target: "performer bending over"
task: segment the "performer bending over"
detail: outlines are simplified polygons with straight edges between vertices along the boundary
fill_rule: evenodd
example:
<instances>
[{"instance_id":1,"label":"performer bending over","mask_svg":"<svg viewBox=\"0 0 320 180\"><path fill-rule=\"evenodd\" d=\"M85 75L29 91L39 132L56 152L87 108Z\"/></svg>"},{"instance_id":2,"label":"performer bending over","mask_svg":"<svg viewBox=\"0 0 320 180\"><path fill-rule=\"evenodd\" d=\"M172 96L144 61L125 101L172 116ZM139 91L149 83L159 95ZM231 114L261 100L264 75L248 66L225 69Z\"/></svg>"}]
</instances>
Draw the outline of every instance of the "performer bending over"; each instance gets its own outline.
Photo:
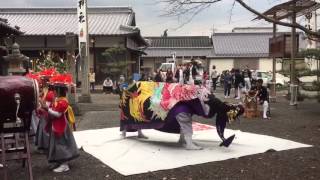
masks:
<instances>
[{"instance_id":1,"label":"performer bending over","mask_svg":"<svg viewBox=\"0 0 320 180\"><path fill-rule=\"evenodd\" d=\"M219 136L223 142L219 145L227 147L231 144L234 138L234 135L228 138L224 138L224 131L227 122L235 119L245 111L242 105L232 105L222 102L213 95L211 94L207 94L201 87L196 86L162 83L158 84L156 83L138 82L126 91L123 93L120 105L121 114L120 130L125 138L127 132L131 132L138 131L138 137L146 138L141 131L141 129L154 129L169 133L180 133L179 143L183 144L186 149L191 150L198 150L203 149L191 141L193 133L192 126L192 116L195 115L202 116L206 118L212 118L216 115L216 128Z\"/></svg>"},{"instance_id":2,"label":"performer bending over","mask_svg":"<svg viewBox=\"0 0 320 180\"><path fill-rule=\"evenodd\" d=\"M193 143L192 138L193 133L192 124L192 116L195 115L202 116L206 118L213 118L216 114L216 129L219 136L223 142L219 145L228 147L232 142L235 136L234 135L226 139L224 136L224 130L226 126L226 123L233 120L244 112L244 108L240 105L236 106L227 104L222 102L213 95L209 95L208 101L202 102L198 99L193 100L189 102L182 102L177 104L169 113L167 118L175 118L178 123L179 123L180 127L180 137L178 142L184 145L185 148L189 150L200 150L203 148ZM175 121L168 119L168 122Z\"/></svg>"}]
</instances>

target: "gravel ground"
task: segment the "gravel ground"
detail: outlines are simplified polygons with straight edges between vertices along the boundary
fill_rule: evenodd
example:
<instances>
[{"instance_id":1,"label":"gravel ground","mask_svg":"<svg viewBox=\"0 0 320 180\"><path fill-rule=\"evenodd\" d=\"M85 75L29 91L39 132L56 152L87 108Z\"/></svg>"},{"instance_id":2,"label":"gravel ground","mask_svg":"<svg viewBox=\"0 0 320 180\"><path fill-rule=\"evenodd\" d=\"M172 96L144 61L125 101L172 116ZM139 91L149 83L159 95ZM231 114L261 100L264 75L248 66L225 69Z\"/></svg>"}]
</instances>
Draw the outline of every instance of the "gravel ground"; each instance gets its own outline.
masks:
<instances>
[{"instance_id":1,"label":"gravel ground","mask_svg":"<svg viewBox=\"0 0 320 180\"><path fill-rule=\"evenodd\" d=\"M90 155L82 151L80 157L70 163L71 171L61 174L54 173L49 170L45 156L32 151L32 162L34 179L45 180L50 179L65 180L110 179L114 180L121 179L134 179L141 180L160 179L164 180L177 179L184 179L188 180L195 179L253 179L255 180L260 179L320 179L320 104L315 101L305 101L300 103L297 109L288 106L288 102L284 98L280 97L277 103L273 103L271 109L272 119L268 121L257 119L246 119L242 118L241 123L237 122L228 126L228 128L249 132L274 136L312 145L314 146L310 148L305 148L276 152L270 152L217 162L213 162L197 165L189 166L168 170L152 172L137 175L127 176L123 176ZM118 121L119 113L116 111L109 111L91 111L78 118L78 130L105 128L118 126ZM10 179L27 179L23 170L20 162L11 162L9 174ZM96 95L100 103L107 102L116 102L101 99L111 96ZM196 117L196 120L205 123L212 124L213 120L207 120ZM111 98L116 99L116 96Z\"/></svg>"}]
</instances>

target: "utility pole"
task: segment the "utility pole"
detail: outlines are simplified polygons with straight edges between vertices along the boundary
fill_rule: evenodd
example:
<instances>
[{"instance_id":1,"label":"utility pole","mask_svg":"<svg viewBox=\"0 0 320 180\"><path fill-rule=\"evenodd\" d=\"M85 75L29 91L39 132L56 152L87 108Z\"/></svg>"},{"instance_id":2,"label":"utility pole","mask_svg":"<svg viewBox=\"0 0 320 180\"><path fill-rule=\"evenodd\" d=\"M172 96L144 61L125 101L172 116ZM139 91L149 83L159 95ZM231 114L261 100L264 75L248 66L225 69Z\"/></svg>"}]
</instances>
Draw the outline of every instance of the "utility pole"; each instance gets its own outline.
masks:
<instances>
[{"instance_id":1,"label":"utility pole","mask_svg":"<svg viewBox=\"0 0 320 180\"><path fill-rule=\"evenodd\" d=\"M296 73L295 68L296 64L295 60L296 50L297 43L296 45L296 28L292 27L291 36L291 42L292 46L291 47L291 54L290 73L290 83L291 81L290 88L290 105L295 106L297 105L298 87L298 86L296 83ZM291 9L293 10L292 17L292 24L295 24L296 22L296 16L295 7L297 6L293 5L295 6Z\"/></svg>"},{"instance_id":2,"label":"utility pole","mask_svg":"<svg viewBox=\"0 0 320 180\"><path fill-rule=\"evenodd\" d=\"M90 62L89 55L89 36L88 27L87 6L87 0L78 0L77 9L78 14L79 34L79 49L80 55L81 67L82 73L81 71L82 76L81 85L81 96L79 96L79 102L86 103L90 103L91 101L90 91L89 84L89 66Z\"/></svg>"},{"instance_id":3,"label":"utility pole","mask_svg":"<svg viewBox=\"0 0 320 180\"><path fill-rule=\"evenodd\" d=\"M270 95L270 99L272 102L276 102L276 57L273 57L272 64L272 82L270 87L271 91ZM273 23L273 39L277 38L276 37L276 33L277 29L276 30L276 25L277 24ZM275 15L274 13L273 18L276 19L276 14Z\"/></svg>"}]
</instances>

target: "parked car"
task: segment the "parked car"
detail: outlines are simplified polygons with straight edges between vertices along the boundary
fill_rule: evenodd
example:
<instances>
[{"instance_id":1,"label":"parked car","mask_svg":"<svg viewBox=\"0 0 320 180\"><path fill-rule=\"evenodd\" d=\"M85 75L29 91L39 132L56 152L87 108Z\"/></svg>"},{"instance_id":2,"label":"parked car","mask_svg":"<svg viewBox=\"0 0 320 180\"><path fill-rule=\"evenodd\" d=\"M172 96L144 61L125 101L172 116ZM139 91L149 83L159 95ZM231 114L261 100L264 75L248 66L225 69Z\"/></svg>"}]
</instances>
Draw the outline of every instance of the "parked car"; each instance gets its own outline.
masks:
<instances>
[{"instance_id":1,"label":"parked car","mask_svg":"<svg viewBox=\"0 0 320 180\"><path fill-rule=\"evenodd\" d=\"M257 74L257 79L262 79L263 81L263 86L267 86L268 83L271 82L272 78L272 74L269 73L269 72L257 70L256 72Z\"/></svg>"},{"instance_id":2,"label":"parked car","mask_svg":"<svg viewBox=\"0 0 320 180\"><path fill-rule=\"evenodd\" d=\"M290 80L290 78L283 75L279 73L276 73L276 86L279 87L287 86L289 84Z\"/></svg>"},{"instance_id":3,"label":"parked car","mask_svg":"<svg viewBox=\"0 0 320 180\"><path fill-rule=\"evenodd\" d=\"M176 67L175 63L162 63L159 69L160 70L163 72L167 72L168 69L171 69L172 72L175 72Z\"/></svg>"},{"instance_id":4,"label":"parked car","mask_svg":"<svg viewBox=\"0 0 320 180\"><path fill-rule=\"evenodd\" d=\"M266 86L271 83L273 78L272 79L272 74L271 72L263 71L257 71L257 76L258 78L256 79L262 79L263 81L263 85ZM291 79L279 73L276 73L276 86L279 87L287 86L290 80Z\"/></svg>"}]
</instances>

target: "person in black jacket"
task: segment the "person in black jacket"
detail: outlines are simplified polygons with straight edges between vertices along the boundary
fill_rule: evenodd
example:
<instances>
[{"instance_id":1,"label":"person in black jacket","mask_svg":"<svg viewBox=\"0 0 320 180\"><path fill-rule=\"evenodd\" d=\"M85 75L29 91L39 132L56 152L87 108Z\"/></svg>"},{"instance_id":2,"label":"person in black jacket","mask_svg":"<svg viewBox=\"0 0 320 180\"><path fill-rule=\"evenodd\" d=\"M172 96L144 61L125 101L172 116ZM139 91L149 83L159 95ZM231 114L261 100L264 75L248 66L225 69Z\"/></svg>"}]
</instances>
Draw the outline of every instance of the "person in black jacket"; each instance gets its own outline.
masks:
<instances>
[{"instance_id":1,"label":"person in black jacket","mask_svg":"<svg viewBox=\"0 0 320 180\"><path fill-rule=\"evenodd\" d=\"M244 79L242 75L241 74L239 69L235 69L234 72L234 81L235 95L235 99L240 99L241 97L241 89L243 86Z\"/></svg>"},{"instance_id":2,"label":"person in black jacket","mask_svg":"<svg viewBox=\"0 0 320 180\"><path fill-rule=\"evenodd\" d=\"M154 76L154 81L157 82L162 82L161 72L158 70L156 73L155 78Z\"/></svg>"},{"instance_id":3,"label":"person in black jacket","mask_svg":"<svg viewBox=\"0 0 320 180\"><path fill-rule=\"evenodd\" d=\"M183 72L184 76L184 83L187 84L189 82L190 78L190 64L187 64L186 67Z\"/></svg>"},{"instance_id":4,"label":"person in black jacket","mask_svg":"<svg viewBox=\"0 0 320 180\"><path fill-rule=\"evenodd\" d=\"M267 112L269 107L269 95L268 91L266 87L262 86L263 85L263 81L262 79L258 79L255 87L252 88L252 90L256 90L257 91L256 96L258 98L259 102L263 107L263 119L269 119L271 118L267 116Z\"/></svg>"}]
</instances>

